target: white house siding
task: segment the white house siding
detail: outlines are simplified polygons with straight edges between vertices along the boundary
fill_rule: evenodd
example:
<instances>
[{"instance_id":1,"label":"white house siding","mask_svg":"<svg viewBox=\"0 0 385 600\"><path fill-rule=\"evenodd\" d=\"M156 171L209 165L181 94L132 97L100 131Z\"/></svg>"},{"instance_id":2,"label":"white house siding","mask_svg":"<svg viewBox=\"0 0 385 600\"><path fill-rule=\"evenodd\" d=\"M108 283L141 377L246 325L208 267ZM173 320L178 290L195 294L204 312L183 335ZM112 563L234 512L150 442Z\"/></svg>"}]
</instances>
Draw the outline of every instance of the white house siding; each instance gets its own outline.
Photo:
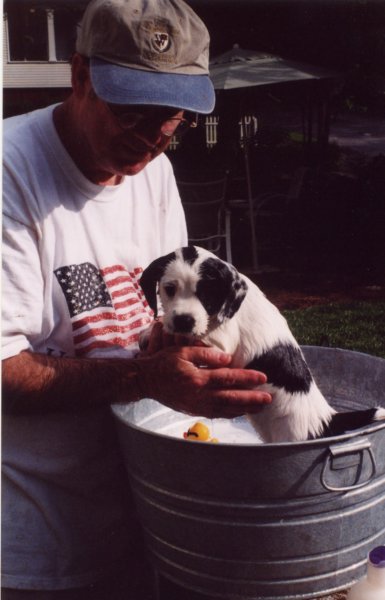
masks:
<instances>
[{"instance_id":1,"label":"white house siding","mask_svg":"<svg viewBox=\"0 0 385 600\"><path fill-rule=\"evenodd\" d=\"M29 63L7 63L4 65L3 84L4 88L52 88L71 87L71 81L70 64L55 63L51 64L43 63Z\"/></svg>"}]
</instances>

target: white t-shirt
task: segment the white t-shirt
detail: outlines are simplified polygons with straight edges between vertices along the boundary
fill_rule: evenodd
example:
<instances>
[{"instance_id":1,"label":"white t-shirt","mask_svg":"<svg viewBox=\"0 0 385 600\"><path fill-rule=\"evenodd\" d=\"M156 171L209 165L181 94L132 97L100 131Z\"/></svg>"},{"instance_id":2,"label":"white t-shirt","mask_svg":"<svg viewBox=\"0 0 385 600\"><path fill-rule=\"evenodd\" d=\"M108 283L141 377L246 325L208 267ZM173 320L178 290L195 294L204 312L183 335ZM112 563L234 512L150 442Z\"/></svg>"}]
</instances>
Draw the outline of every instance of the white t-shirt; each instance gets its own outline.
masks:
<instances>
[{"instance_id":1,"label":"white t-shirt","mask_svg":"<svg viewBox=\"0 0 385 600\"><path fill-rule=\"evenodd\" d=\"M187 239L185 220L170 162L163 154L135 176L126 178L118 186L98 186L87 180L77 168L61 143L52 120L52 106L4 125L3 215L3 358L14 356L26 349L61 357L131 356L136 352L139 332L151 321L151 314L138 283L141 271L155 258L185 244ZM5 416L3 420L3 555L2 586L26 589L61 589L85 585L108 574L128 552L130 527L133 519L132 502L127 499L126 478L118 449L112 417L108 407L90 411L30 416Z\"/></svg>"}]
</instances>

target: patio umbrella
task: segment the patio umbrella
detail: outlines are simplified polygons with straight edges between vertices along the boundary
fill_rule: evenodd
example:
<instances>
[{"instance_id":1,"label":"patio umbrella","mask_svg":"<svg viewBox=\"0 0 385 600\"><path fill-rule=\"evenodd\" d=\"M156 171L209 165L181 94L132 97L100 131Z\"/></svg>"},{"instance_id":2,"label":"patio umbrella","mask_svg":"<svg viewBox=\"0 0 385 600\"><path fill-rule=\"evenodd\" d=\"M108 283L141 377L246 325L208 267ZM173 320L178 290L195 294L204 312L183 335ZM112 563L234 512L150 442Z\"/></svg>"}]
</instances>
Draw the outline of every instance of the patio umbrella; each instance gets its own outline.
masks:
<instances>
[{"instance_id":1,"label":"patio umbrella","mask_svg":"<svg viewBox=\"0 0 385 600\"><path fill-rule=\"evenodd\" d=\"M331 71L317 66L291 61L278 56L252 50L243 49L236 45L231 49L210 61L210 77L216 90L228 90L249 87L278 84L286 82L310 79L320 79L336 77Z\"/></svg>"},{"instance_id":2,"label":"patio umbrella","mask_svg":"<svg viewBox=\"0 0 385 600\"><path fill-rule=\"evenodd\" d=\"M215 89L227 91L260 86L267 86L303 80L332 78L336 75L328 70L320 67L292 61L278 56L252 50L242 49L237 44L232 49L214 58L210 63L210 76ZM244 117L242 117L243 145L250 216L250 221L253 267L256 272L259 268L257 254L257 245L255 223L252 217L254 210L249 161L249 145L246 133L247 129Z\"/></svg>"}]
</instances>

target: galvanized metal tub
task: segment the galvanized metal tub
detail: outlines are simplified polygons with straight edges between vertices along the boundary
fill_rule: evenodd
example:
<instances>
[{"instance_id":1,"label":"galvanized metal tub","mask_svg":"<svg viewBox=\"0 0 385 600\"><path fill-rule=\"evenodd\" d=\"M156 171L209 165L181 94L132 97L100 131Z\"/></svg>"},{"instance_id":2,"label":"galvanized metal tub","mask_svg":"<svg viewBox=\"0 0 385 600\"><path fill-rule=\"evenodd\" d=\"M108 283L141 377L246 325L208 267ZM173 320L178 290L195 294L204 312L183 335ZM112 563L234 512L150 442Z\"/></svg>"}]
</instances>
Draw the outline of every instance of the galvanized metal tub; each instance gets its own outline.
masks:
<instances>
[{"instance_id":1,"label":"galvanized metal tub","mask_svg":"<svg viewBox=\"0 0 385 600\"><path fill-rule=\"evenodd\" d=\"M169 409L147 399L125 407L114 407L119 436L140 517L146 534L147 543L156 568L163 575L181 586L221 599L288 600L312 598L348 587L365 573L366 555L371 548L385 542L385 422L336 437L299 443L269 444L192 443L154 431L162 428L169 417ZM316 379L327 398L339 410L385 405L385 360L360 353L331 348L303 347L304 352ZM174 412L175 421L184 430L197 419Z\"/></svg>"}]
</instances>

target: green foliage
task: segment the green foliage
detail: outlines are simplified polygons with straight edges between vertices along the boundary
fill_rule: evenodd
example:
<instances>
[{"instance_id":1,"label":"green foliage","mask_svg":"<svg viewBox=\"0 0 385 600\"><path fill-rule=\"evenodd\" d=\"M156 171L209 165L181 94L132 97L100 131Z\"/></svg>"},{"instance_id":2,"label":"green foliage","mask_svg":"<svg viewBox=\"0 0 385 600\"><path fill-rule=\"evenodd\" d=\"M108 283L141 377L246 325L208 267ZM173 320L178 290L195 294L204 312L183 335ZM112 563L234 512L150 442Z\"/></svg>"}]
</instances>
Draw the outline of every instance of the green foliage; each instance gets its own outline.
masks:
<instances>
[{"instance_id":1,"label":"green foliage","mask_svg":"<svg viewBox=\"0 0 385 600\"><path fill-rule=\"evenodd\" d=\"M330 303L326 305L310 307L305 309L287 310L283 311L294 334L301 345L309 345L335 347L357 351L385 358L385 302L372 302L358 301L345 304Z\"/></svg>"}]
</instances>

